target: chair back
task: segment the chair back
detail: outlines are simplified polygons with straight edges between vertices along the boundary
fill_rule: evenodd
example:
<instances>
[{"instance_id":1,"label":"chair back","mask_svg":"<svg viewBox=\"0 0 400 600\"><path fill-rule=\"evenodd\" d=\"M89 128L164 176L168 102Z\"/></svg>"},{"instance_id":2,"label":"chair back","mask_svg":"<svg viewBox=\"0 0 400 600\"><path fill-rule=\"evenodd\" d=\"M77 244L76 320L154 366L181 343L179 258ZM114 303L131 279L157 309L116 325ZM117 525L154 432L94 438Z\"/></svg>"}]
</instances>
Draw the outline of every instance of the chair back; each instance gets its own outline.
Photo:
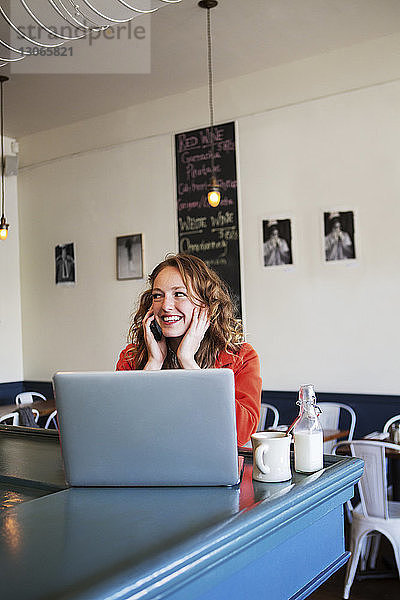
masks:
<instances>
[{"instance_id":1,"label":"chair back","mask_svg":"<svg viewBox=\"0 0 400 600\"><path fill-rule=\"evenodd\" d=\"M268 414L268 410L272 412L274 416L273 421L271 427L277 427L279 420L279 413L278 409L274 406L266 403L262 403L261 406L259 423L257 428L257 432L264 431L266 427L266 423ZM243 446L246 448L251 448L252 444L251 439Z\"/></svg>"},{"instance_id":2,"label":"chair back","mask_svg":"<svg viewBox=\"0 0 400 600\"><path fill-rule=\"evenodd\" d=\"M335 430L339 429L339 424L341 413L341 411L346 411L350 416L350 420L349 433L347 438L350 442L353 438L356 422L356 414L352 407L342 403L324 402L318 402L318 406L320 407L322 412L319 416L320 422L323 429L328 429ZM324 442L324 453L331 453L335 444L335 440L332 441Z\"/></svg>"},{"instance_id":3,"label":"chair back","mask_svg":"<svg viewBox=\"0 0 400 600\"><path fill-rule=\"evenodd\" d=\"M400 421L400 414L392 417L385 423L383 428L383 432L388 432L391 425L396 422L399 421Z\"/></svg>"},{"instance_id":4,"label":"chair back","mask_svg":"<svg viewBox=\"0 0 400 600\"><path fill-rule=\"evenodd\" d=\"M18 412L11 412L0 417L0 423L2 423L8 425L12 425L17 426L19 423L19 416Z\"/></svg>"},{"instance_id":5,"label":"chair back","mask_svg":"<svg viewBox=\"0 0 400 600\"><path fill-rule=\"evenodd\" d=\"M50 414L46 422L45 427L47 429L52 428L56 428L54 429L58 430L57 413L57 409Z\"/></svg>"},{"instance_id":6,"label":"chair back","mask_svg":"<svg viewBox=\"0 0 400 600\"><path fill-rule=\"evenodd\" d=\"M386 448L399 452L399 446L388 442L368 440L354 440L349 443L345 441L340 442L335 446L334 450L341 446L350 446L352 456L360 458L364 461L364 472L358 484L362 509L363 513L366 517L376 517L385 519L389 519L388 504L386 467L385 452Z\"/></svg>"},{"instance_id":7,"label":"chair back","mask_svg":"<svg viewBox=\"0 0 400 600\"><path fill-rule=\"evenodd\" d=\"M45 396L37 392L25 392L18 394L15 398L15 402L17 405L21 405L33 403L35 399L42 400L47 400Z\"/></svg>"},{"instance_id":8,"label":"chair back","mask_svg":"<svg viewBox=\"0 0 400 600\"><path fill-rule=\"evenodd\" d=\"M274 406L266 403L261 403L260 418L258 426L257 431L264 431L266 426L268 411L272 412L274 416L272 426L273 428L277 426L279 421L279 413L278 409Z\"/></svg>"}]
</instances>

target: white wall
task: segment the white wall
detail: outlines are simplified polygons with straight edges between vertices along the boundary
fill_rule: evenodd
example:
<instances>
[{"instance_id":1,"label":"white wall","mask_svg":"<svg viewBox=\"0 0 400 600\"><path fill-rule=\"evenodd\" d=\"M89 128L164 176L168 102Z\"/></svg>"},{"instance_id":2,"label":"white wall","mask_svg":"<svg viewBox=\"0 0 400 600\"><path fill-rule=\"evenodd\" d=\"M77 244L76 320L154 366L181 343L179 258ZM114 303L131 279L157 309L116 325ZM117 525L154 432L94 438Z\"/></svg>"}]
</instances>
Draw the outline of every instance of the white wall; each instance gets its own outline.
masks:
<instances>
[{"instance_id":1,"label":"white wall","mask_svg":"<svg viewBox=\"0 0 400 600\"><path fill-rule=\"evenodd\" d=\"M380 45L376 42L227 82L217 87L217 120L238 119L239 164L242 211L241 227L248 338L261 355L264 389L294 390L300 383L313 382L320 391L400 394L396 368L399 331L396 301L400 295L398 268L400 249L397 233L399 218L399 160L398 156L400 81L381 84L388 79L400 78L400 67L391 55L400 38L388 36ZM20 140L25 167L19 177L24 371L25 379L49 379L57 369L112 369L125 337L131 305L145 282L115 280L115 236L131 233L144 233L146 273L169 251L177 249L172 133L206 124L206 90L194 90L188 93ZM321 257L321 222L323 210L346 208L355 210L359 259L356 265L325 265ZM263 269L260 254L260 230L262 217L287 214L294 220L296 266L293 270ZM78 279L75 287L63 288L54 284L54 245L75 241ZM370 58L369 68L362 68L361 57ZM33 218L40 226L40 236L32 224ZM107 149L97 149L100 145L114 144Z\"/></svg>"},{"instance_id":2,"label":"white wall","mask_svg":"<svg viewBox=\"0 0 400 600\"><path fill-rule=\"evenodd\" d=\"M5 181L5 215L10 227L7 240L0 242L0 272L1 276L0 311L0 383L18 381L23 378L21 318L20 277L19 252L19 236L17 194L17 184L15 176L6 176ZM4 154L11 154L11 139L5 138Z\"/></svg>"},{"instance_id":3,"label":"white wall","mask_svg":"<svg viewBox=\"0 0 400 600\"><path fill-rule=\"evenodd\" d=\"M117 353L125 340L133 304L144 285L144 280L116 281L116 236L134 233L144 233L144 268L146 273L167 251L175 251L174 226L174 206L172 194L172 149L169 137L161 136L107 151L100 151L42 166L23 175L20 182L21 206L21 235L24 350L25 362L25 379L50 379L56 370L103 369L114 369ZM75 243L76 274L77 284L71 287L54 284L54 251L56 244ZM31 222L36 222L38 227L32 227Z\"/></svg>"},{"instance_id":4,"label":"white wall","mask_svg":"<svg viewBox=\"0 0 400 600\"><path fill-rule=\"evenodd\" d=\"M400 216L400 159L397 149L400 132L398 109L400 101L400 83L394 83L284 109L239 121L244 219L243 226L246 302L249 331L262 358L264 385L270 389L296 389L301 382L314 382L320 391L379 393L399 393L398 363L400 277L399 272L400 248L399 228ZM259 235L261 218L287 214L294 218L295 270L262 268ZM355 214L357 262L325 263L321 255L323 210L353 209Z\"/></svg>"}]
</instances>

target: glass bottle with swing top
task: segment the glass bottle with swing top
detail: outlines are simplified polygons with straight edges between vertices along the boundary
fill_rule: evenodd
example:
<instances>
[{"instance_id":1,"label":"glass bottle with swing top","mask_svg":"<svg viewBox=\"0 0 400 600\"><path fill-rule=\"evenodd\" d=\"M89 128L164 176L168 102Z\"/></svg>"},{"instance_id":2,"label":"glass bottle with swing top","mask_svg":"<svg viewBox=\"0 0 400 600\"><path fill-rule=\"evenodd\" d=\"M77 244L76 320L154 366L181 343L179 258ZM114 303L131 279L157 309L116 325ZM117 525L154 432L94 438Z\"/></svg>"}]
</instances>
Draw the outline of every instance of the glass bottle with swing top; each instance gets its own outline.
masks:
<instances>
[{"instance_id":1,"label":"glass bottle with swing top","mask_svg":"<svg viewBox=\"0 0 400 600\"><path fill-rule=\"evenodd\" d=\"M323 468L323 431L318 416L321 412L319 408L316 404L316 397L313 385L301 385L299 392L299 398L297 402L299 406L299 416L293 430L294 439L295 471L302 473L313 473Z\"/></svg>"}]
</instances>

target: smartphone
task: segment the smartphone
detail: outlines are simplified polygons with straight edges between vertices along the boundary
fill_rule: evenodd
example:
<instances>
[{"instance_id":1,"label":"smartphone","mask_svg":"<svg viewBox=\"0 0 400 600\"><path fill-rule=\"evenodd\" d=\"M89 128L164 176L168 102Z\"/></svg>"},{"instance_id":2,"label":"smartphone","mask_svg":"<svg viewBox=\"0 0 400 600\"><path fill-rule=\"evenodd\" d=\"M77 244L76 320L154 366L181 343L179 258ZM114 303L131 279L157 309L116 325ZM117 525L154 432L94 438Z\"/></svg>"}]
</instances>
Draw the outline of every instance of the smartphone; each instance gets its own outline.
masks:
<instances>
[{"instance_id":1,"label":"smartphone","mask_svg":"<svg viewBox=\"0 0 400 600\"><path fill-rule=\"evenodd\" d=\"M155 319L154 319L150 325L150 329L152 332L154 337L157 342L161 340L162 338L162 332L161 328Z\"/></svg>"}]
</instances>

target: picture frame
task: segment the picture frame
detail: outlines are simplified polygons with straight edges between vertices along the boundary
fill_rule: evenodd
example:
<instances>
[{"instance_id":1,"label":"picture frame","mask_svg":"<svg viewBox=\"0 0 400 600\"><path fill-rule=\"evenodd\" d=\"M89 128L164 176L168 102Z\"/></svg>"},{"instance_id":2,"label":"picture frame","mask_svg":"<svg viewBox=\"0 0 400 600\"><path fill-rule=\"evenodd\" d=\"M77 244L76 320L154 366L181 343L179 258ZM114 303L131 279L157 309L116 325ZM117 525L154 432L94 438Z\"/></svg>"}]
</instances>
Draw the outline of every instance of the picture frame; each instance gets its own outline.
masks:
<instances>
[{"instance_id":1,"label":"picture frame","mask_svg":"<svg viewBox=\"0 0 400 600\"><path fill-rule=\"evenodd\" d=\"M355 211L351 209L340 209L338 210L324 210L322 217L322 250L323 260L325 264L340 264L344 265L355 264L359 256L359 241L356 237L355 215Z\"/></svg>"},{"instance_id":2,"label":"picture frame","mask_svg":"<svg viewBox=\"0 0 400 600\"><path fill-rule=\"evenodd\" d=\"M293 218L289 215L274 217L262 217L260 225L260 235L261 259L263 267L267 269L282 268L286 270L293 269L294 262L293 251Z\"/></svg>"},{"instance_id":3,"label":"picture frame","mask_svg":"<svg viewBox=\"0 0 400 600\"><path fill-rule=\"evenodd\" d=\"M73 241L68 243L55 245L55 282L57 286L60 285L75 285L76 281L76 266L74 245Z\"/></svg>"},{"instance_id":4,"label":"picture frame","mask_svg":"<svg viewBox=\"0 0 400 600\"><path fill-rule=\"evenodd\" d=\"M122 280L143 279L143 246L142 233L138 234L133 234L116 237L116 270L117 280Z\"/></svg>"}]
</instances>

